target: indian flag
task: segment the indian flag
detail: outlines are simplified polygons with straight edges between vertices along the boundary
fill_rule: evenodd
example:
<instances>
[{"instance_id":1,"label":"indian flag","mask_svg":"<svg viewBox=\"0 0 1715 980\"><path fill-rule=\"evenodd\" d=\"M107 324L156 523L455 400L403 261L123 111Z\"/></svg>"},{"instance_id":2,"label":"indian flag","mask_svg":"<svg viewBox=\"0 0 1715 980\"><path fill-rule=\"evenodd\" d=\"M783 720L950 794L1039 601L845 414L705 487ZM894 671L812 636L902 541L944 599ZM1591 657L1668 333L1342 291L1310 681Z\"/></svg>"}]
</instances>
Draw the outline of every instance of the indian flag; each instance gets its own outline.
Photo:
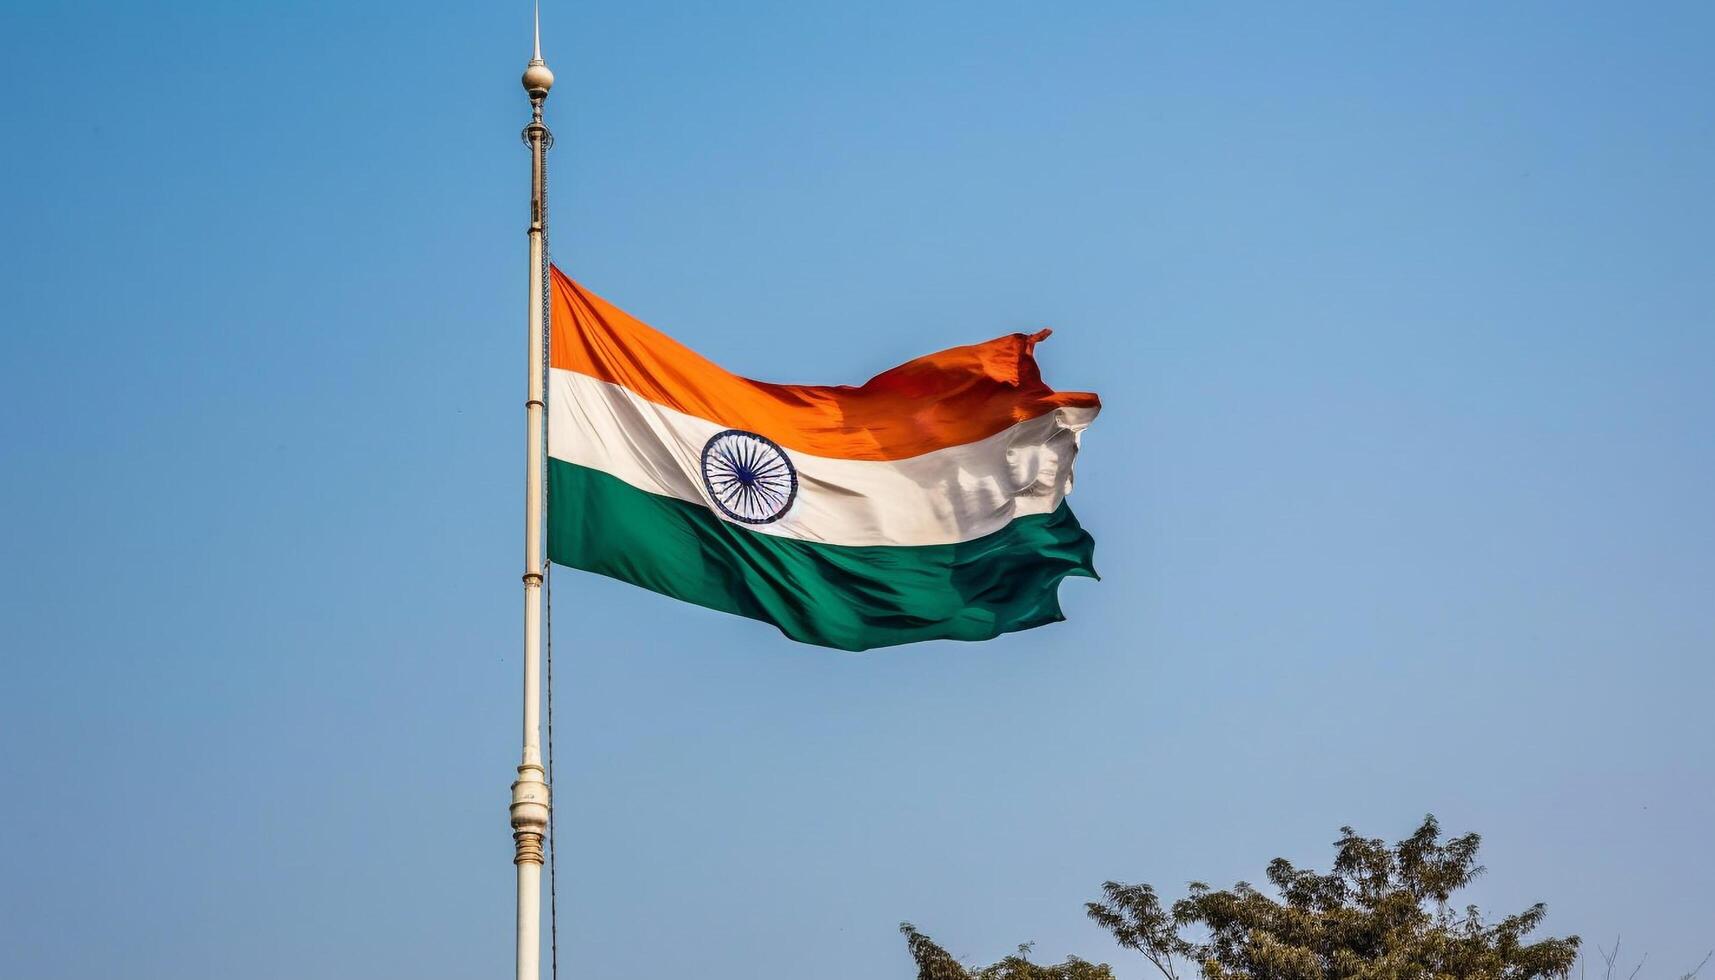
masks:
<instances>
[{"instance_id":1,"label":"indian flag","mask_svg":"<svg viewBox=\"0 0 1715 980\"><path fill-rule=\"evenodd\" d=\"M549 399L548 550L551 561L617 578L681 600L771 623L796 641L852 650L940 638L978 640L1063 620L1057 586L1067 575L1093 576L1092 541L1067 506L1080 435L1100 411L1095 394L1053 391L1042 382L1032 350L1049 333L1018 334L917 358L855 387L768 384L733 375L613 306L554 269L552 277Z\"/></svg>"}]
</instances>

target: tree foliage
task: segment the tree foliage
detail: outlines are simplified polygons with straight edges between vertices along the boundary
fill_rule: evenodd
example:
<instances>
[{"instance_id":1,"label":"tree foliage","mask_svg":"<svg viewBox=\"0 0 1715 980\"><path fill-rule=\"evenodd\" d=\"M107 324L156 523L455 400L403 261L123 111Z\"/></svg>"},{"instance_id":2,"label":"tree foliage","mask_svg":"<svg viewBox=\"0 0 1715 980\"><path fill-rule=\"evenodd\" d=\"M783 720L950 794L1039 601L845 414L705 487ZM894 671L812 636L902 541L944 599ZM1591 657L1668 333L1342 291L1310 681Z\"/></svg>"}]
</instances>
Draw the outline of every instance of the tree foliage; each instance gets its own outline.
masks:
<instances>
[{"instance_id":1,"label":"tree foliage","mask_svg":"<svg viewBox=\"0 0 1715 980\"><path fill-rule=\"evenodd\" d=\"M1020 946L1015 954L987 967L970 969L963 966L949 953L909 923L902 923L900 929L906 937L908 948L918 968L918 980L1115 980L1111 970L1106 964L1093 964L1071 956L1062 964L1042 965L1030 962L1028 958L1031 948L1029 944Z\"/></svg>"},{"instance_id":2,"label":"tree foliage","mask_svg":"<svg viewBox=\"0 0 1715 980\"><path fill-rule=\"evenodd\" d=\"M1223 891L1193 881L1186 897L1166 907L1151 884L1105 883L1103 900L1086 905L1088 916L1112 934L1120 946L1141 953L1168 980L1181 980L1181 964L1210 980L1564 980L1578 958L1579 937L1528 939L1546 917L1542 903L1491 922L1473 905L1455 907L1452 896L1485 871L1477 862L1480 839L1475 833L1444 840L1434 816L1428 816L1413 834L1391 846L1343 827L1330 873L1297 868L1281 857L1270 863L1266 872L1273 897L1242 881ZM1114 980L1110 967L1071 957L1057 965L1030 963L1028 945L988 968L968 968L907 922L900 927L922 980ZM1612 980L1615 954L1602 951Z\"/></svg>"},{"instance_id":3,"label":"tree foliage","mask_svg":"<svg viewBox=\"0 0 1715 980\"><path fill-rule=\"evenodd\" d=\"M1277 895L1272 897L1244 882L1220 891L1193 881L1188 896L1166 908L1151 885L1104 884L1104 900L1087 904L1089 917L1109 931L1121 946L1140 952L1169 980L1180 980L1179 963L1189 963L1207 980L1539 980L1566 976L1578 956L1578 937L1526 940L1547 914L1542 904L1488 923L1474 905L1456 909L1451 897L1485 870L1476 862L1480 839L1475 833L1444 840L1432 815L1411 836L1391 846L1343 827L1329 874L1298 868L1278 857L1265 872Z\"/></svg>"}]
</instances>

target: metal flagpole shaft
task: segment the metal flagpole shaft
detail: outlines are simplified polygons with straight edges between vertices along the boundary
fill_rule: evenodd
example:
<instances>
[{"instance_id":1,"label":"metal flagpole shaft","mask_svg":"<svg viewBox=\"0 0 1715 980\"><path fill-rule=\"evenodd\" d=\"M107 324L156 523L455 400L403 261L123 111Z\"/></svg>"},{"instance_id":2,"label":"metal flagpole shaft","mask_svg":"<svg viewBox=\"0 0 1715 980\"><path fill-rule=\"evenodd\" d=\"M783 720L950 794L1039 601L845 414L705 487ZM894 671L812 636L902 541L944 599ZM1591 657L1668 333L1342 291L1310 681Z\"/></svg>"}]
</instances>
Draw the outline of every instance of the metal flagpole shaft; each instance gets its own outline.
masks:
<instances>
[{"instance_id":1,"label":"metal flagpole shaft","mask_svg":"<svg viewBox=\"0 0 1715 980\"><path fill-rule=\"evenodd\" d=\"M549 819L550 795L542 759L539 722L543 561L543 493L545 425L544 368L545 329L544 316L544 155L553 138L543 123L543 106L554 78L541 58L538 20L533 55L521 79L532 106L532 120L523 133L532 158L532 191L529 230L528 350L524 602L524 651L522 756L512 788L510 822L514 836L517 896L516 980L538 980L540 961L541 874L544 855L543 842Z\"/></svg>"}]
</instances>

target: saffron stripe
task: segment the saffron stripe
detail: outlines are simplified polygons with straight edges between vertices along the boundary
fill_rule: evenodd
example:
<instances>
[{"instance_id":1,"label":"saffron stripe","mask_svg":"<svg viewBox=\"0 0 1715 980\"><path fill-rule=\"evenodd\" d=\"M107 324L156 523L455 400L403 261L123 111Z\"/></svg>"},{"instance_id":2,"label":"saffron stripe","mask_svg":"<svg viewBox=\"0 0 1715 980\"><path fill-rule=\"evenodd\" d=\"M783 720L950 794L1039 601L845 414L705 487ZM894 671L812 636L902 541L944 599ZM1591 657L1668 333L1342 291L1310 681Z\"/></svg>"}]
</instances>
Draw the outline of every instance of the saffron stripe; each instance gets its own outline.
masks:
<instances>
[{"instance_id":1,"label":"saffron stripe","mask_svg":"<svg viewBox=\"0 0 1715 980\"><path fill-rule=\"evenodd\" d=\"M918 358L881 374L860 386L812 386L763 383L735 376L585 289L556 269L552 270L552 328L549 365L623 386L647 400L720 425L764 434L784 447L824 457L863 460L897 460L979 440L1059 408L1100 409L1095 394L1055 391L1043 383L1032 351L1050 333L1015 334Z\"/></svg>"}]
</instances>

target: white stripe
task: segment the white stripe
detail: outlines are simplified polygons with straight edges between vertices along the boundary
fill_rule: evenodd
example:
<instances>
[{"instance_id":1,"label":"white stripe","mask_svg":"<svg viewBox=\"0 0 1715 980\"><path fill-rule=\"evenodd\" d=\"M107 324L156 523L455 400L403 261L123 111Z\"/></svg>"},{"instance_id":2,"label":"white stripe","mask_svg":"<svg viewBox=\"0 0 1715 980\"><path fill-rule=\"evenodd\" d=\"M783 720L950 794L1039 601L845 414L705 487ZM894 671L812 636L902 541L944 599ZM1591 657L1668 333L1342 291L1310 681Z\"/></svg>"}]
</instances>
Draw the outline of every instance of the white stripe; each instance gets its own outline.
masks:
<instances>
[{"instance_id":1,"label":"white stripe","mask_svg":"<svg viewBox=\"0 0 1715 980\"><path fill-rule=\"evenodd\" d=\"M1021 516L1051 513L1072 488L1073 462L1081 432L1095 417L1096 409L1060 408L981 440L895 461L868 461L814 456L787 449L800 481L797 496L789 510L774 523L745 526L762 533L842 545L937 545L969 540L997 531ZM649 402L623 387L578 373L556 369L550 375L549 452L551 457L605 472L641 490L703 505L727 519L710 501L701 473L702 450L710 438L729 427Z\"/></svg>"}]
</instances>

